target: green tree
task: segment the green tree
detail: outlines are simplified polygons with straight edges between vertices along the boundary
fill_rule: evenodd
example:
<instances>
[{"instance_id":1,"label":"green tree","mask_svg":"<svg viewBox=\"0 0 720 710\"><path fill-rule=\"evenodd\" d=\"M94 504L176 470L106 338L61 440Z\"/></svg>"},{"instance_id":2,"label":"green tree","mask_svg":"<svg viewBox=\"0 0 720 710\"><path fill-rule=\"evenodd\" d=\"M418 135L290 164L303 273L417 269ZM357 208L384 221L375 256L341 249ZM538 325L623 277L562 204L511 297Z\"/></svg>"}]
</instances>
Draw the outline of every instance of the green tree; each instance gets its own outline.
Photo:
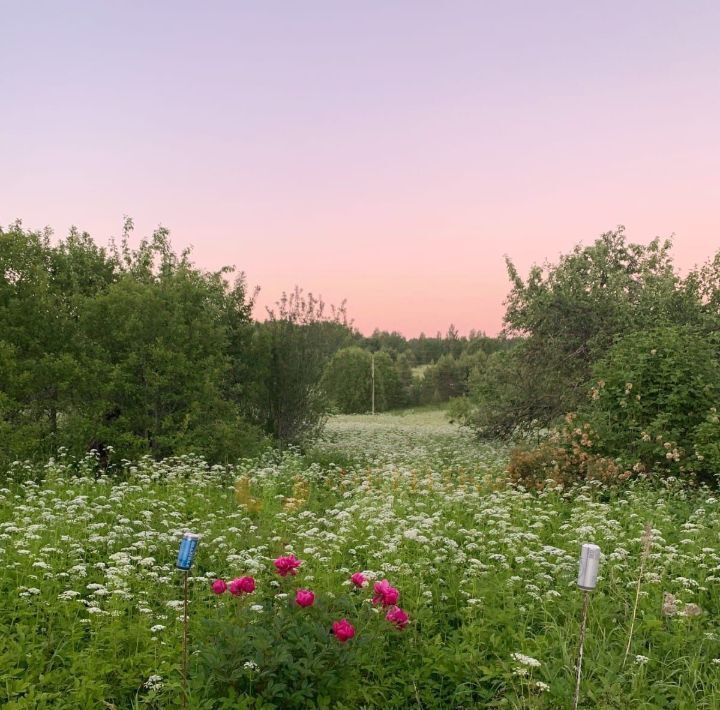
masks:
<instances>
[{"instance_id":1,"label":"green tree","mask_svg":"<svg viewBox=\"0 0 720 710\"><path fill-rule=\"evenodd\" d=\"M376 411L385 411L401 407L405 403L403 387L396 364L388 352L380 351L375 354L375 369L376 391L375 399Z\"/></svg>"},{"instance_id":2,"label":"green tree","mask_svg":"<svg viewBox=\"0 0 720 710\"><path fill-rule=\"evenodd\" d=\"M85 330L94 332L92 343L104 370L104 383L94 401L94 410L88 420L95 438L103 444L112 443L133 456L148 452L157 457L189 451L205 454L214 460L227 460L253 453L259 444L259 438L242 419L240 409L227 392L231 377L228 319L232 313L239 322L250 318L241 280L230 290L225 277L227 270L205 272L193 267L187 251L178 256L170 248L167 232L160 230L132 253L123 244L123 272L117 282L89 305L84 322Z\"/></svg>"},{"instance_id":3,"label":"green tree","mask_svg":"<svg viewBox=\"0 0 720 710\"><path fill-rule=\"evenodd\" d=\"M85 366L87 358L79 323L85 304L115 279L115 264L103 249L96 247L89 237L74 230L57 247L51 244L49 231L42 233L26 231L18 222L6 230L0 229L0 346L4 367L0 413L8 436L1 447L7 459L52 455L63 442L62 432L82 408L82 393L93 388L92 375Z\"/></svg>"},{"instance_id":4,"label":"green tree","mask_svg":"<svg viewBox=\"0 0 720 710\"><path fill-rule=\"evenodd\" d=\"M395 360L395 366L399 387L399 401L398 406L406 406L412 403L413 377L409 353L400 353Z\"/></svg>"},{"instance_id":5,"label":"green tree","mask_svg":"<svg viewBox=\"0 0 720 710\"><path fill-rule=\"evenodd\" d=\"M507 333L527 336L520 352L527 375L546 382L545 393L533 416L545 422L553 417L576 408L583 398L592 363L604 354L619 335L648 327L696 322L699 315L696 303L687 293L673 266L670 241L655 239L646 246L629 243L621 226L617 231L604 234L589 247L577 246L570 254L562 256L558 264L532 268L526 283L521 280L511 260L507 261L512 287L507 303L505 321Z\"/></svg>"},{"instance_id":6,"label":"green tree","mask_svg":"<svg viewBox=\"0 0 720 710\"><path fill-rule=\"evenodd\" d=\"M467 390L468 367L464 362L449 354L442 356L432 368L425 375L432 377L434 384L434 394L436 401L445 402L452 398L466 394Z\"/></svg>"},{"instance_id":7,"label":"green tree","mask_svg":"<svg viewBox=\"0 0 720 710\"><path fill-rule=\"evenodd\" d=\"M372 398L372 355L367 350L354 346L339 350L328 363L323 380L323 387L331 403L342 413L360 413L370 411ZM390 353L383 351L374 354L375 388L375 410L379 412L402 407L409 403L412 384L412 372L406 355L401 353L393 359Z\"/></svg>"},{"instance_id":8,"label":"green tree","mask_svg":"<svg viewBox=\"0 0 720 710\"><path fill-rule=\"evenodd\" d=\"M408 349L408 344L406 339L397 331L388 332L375 329L373 333L370 337L364 339L364 346L373 351L385 350L399 352L403 352Z\"/></svg>"},{"instance_id":9,"label":"green tree","mask_svg":"<svg viewBox=\"0 0 720 710\"><path fill-rule=\"evenodd\" d=\"M256 421L270 434L283 443L299 443L316 435L322 427L328 406L321 385L326 364L337 350L353 342L353 335L348 323L344 303L338 308L332 307L327 312L324 302L310 293L306 297L298 287L290 294L284 294L274 309L268 309L268 321L257 325L253 343L255 355L259 364L257 375L259 379L252 406Z\"/></svg>"},{"instance_id":10,"label":"green tree","mask_svg":"<svg viewBox=\"0 0 720 710\"><path fill-rule=\"evenodd\" d=\"M525 422L532 421L532 416L528 410L528 403L533 403L531 386L537 386L536 397L541 395L541 383L523 382L519 381L518 374L523 366L517 348L497 351L490 355L482 365L471 369L468 378L468 396L454 400L451 410L451 415L473 428L482 438L506 438Z\"/></svg>"},{"instance_id":11,"label":"green tree","mask_svg":"<svg viewBox=\"0 0 720 710\"><path fill-rule=\"evenodd\" d=\"M339 349L333 356L326 367L323 379L323 388L334 407L341 413L359 413L369 411L371 407L372 388L371 373L371 353L357 346Z\"/></svg>"},{"instance_id":12,"label":"green tree","mask_svg":"<svg viewBox=\"0 0 720 710\"><path fill-rule=\"evenodd\" d=\"M188 252L174 254L166 230L159 230L134 251L128 245L133 222L127 220L121 244L109 251L97 246L88 235L72 229L68 237L52 244L49 233L25 232L19 223L0 233L0 463L15 458L45 458L64 446L77 455L94 448L105 461L112 445L121 457L150 453L158 457L188 451L200 452L218 462L256 451L262 438L242 417L233 386L233 358L240 355L242 339L230 337L249 325L251 302L246 299L242 278L231 289L225 277L227 270L209 274L192 266Z\"/></svg>"},{"instance_id":13,"label":"green tree","mask_svg":"<svg viewBox=\"0 0 720 710\"><path fill-rule=\"evenodd\" d=\"M700 325L702 313L695 288L676 273L671 256L671 241L655 239L646 246L629 243L621 226L617 231L605 233L589 247L578 246L554 264L533 267L524 281L509 258L507 264L512 287L506 303L505 334L520 337L517 345L508 356L493 357L488 363L488 376L477 378L464 411L465 421L481 430L497 433L527 427L548 425L564 413L576 410L584 402L593 364L605 354L617 338L625 334L661 325Z\"/></svg>"}]
</instances>

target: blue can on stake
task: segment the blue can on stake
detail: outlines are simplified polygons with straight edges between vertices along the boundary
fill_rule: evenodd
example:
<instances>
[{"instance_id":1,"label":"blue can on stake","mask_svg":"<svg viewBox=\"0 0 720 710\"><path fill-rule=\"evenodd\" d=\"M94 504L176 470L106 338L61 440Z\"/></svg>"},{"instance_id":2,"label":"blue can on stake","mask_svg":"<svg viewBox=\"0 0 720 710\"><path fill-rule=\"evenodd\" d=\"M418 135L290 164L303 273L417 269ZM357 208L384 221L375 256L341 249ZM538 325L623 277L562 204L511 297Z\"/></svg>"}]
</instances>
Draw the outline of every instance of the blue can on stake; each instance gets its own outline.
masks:
<instances>
[{"instance_id":1,"label":"blue can on stake","mask_svg":"<svg viewBox=\"0 0 720 710\"><path fill-rule=\"evenodd\" d=\"M178 553L176 565L178 569L186 571L191 568L195 555L200 537L201 535L189 532L185 532L183 536Z\"/></svg>"}]
</instances>

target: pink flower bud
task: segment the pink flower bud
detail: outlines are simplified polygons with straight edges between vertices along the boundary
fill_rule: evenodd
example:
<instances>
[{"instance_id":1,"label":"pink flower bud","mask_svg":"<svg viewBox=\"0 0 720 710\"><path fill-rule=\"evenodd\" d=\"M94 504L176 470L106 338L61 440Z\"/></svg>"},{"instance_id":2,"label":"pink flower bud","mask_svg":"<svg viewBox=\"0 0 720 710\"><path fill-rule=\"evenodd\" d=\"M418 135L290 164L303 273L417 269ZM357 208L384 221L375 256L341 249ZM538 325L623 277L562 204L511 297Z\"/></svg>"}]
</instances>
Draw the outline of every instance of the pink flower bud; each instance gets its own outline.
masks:
<instances>
[{"instance_id":1,"label":"pink flower bud","mask_svg":"<svg viewBox=\"0 0 720 710\"><path fill-rule=\"evenodd\" d=\"M216 579L211 586L212 591L217 595L223 594L227 589L227 585L225 581L221 579Z\"/></svg>"},{"instance_id":2,"label":"pink flower bud","mask_svg":"<svg viewBox=\"0 0 720 710\"><path fill-rule=\"evenodd\" d=\"M315 596L313 592L309 590L305 589L298 589L295 596L295 601L299 606L304 607L309 607L314 604Z\"/></svg>"},{"instance_id":3,"label":"pink flower bud","mask_svg":"<svg viewBox=\"0 0 720 710\"><path fill-rule=\"evenodd\" d=\"M350 579L356 588L362 588L366 584L367 580L366 576L361 572L357 572L353 574Z\"/></svg>"},{"instance_id":4,"label":"pink flower bud","mask_svg":"<svg viewBox=\"0 0 720 710\"><path fill-rule=\"evenodd\" d=\"M283 577L287 576L288 574L293 575L297 574L297 569L302 563L302 561L297 559L293 554L289 556L282 556L277 558L274 562L277 572Z\"/></svg>"},{"instance_id":5,"label":"pink flower bud","mask_svg":"<svg viewBox=\"0 0 720 710\"><path fill-rule=\"evenodd\" d=\"M344 643L355 635L355 629L346 619L342 619L332 624L332 632L340 642Z\"/></svg>"},{"instance_id":6,"label":"pink flower bud","mask_svg":"<svg viewBox=\"0 0 720 710\"><path fill-rule=\"evenodd\" d=\"M245 593L252 593L255 589L256 585L253 577L248 576L240 578L237 578L231 581L228 588L231 594L235 596L239 596Z\"/></svg>"}]
</instances>

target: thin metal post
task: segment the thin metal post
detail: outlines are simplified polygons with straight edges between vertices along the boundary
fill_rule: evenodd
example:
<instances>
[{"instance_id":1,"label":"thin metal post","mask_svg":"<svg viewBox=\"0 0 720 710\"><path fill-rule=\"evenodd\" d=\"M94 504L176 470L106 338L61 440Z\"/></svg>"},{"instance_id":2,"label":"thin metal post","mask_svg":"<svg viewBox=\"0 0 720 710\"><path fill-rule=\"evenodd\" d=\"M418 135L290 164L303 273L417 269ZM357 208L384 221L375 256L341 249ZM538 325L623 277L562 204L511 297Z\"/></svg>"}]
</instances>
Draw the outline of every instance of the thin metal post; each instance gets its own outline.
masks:
<instances>
[{"instance_id":1,"label":"thin metal post","mask_svg":"<svg viewBox=\"0 0 720 710\"><path fill-rule=\"evenodd\" d=\"M576 685L573 706L573 710L577 710L579 701L581 679L582 665L584 649L584 644L589 603L589 592L584 590L584 595L581 622L578 654L576 670Z\"/></svg>"},{"instance_id":2,"label":"thin metal post","mask_svg":"<svg viewBox=\"0 0 720 710\"><path fill-rule=\"evenodd\" d=\"M182 670L183 684L182 708L187 707L188 697L188 677L187 673L188 661L188 579L189 571L184 571L184 605L183 628Z\"/></svg>"}]
</instances>

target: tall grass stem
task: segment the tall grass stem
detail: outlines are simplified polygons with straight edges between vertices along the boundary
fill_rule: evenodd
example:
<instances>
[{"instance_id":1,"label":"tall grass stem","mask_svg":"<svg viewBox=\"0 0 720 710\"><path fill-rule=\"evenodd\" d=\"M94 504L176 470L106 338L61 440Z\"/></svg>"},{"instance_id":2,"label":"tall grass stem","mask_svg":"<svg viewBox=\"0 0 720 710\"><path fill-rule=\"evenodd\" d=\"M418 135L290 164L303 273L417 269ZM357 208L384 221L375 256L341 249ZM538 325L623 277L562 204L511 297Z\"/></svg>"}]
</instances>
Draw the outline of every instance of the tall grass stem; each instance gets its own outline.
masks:
<instances>
[{"instance_id":1,"label":"tall grass stem","mask_svg":"<svg viewBox=\"0 0 720 710\"><path fill-rule=\"evenodd\" d=\"M630 650L633 636L640 594L644 571L644 567L650 551L652 542L652 528L650 524L646 524L642 538L643 547L641 556L639 574L636 588L636 592L627 643L623 660L622 667L625 667Z\"/></svg>"}]
</instances>

